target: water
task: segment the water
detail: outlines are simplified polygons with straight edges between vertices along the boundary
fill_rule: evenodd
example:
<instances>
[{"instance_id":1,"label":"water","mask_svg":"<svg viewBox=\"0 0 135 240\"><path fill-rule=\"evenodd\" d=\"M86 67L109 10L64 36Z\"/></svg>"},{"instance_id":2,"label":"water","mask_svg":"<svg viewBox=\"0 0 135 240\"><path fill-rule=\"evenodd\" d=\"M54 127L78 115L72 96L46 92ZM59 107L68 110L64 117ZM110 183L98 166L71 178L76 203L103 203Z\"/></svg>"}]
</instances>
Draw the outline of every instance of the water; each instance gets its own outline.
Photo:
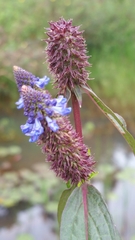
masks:
<instances>
[{"instance_id":1,"label":"water","mask_svg":"<svg viewBox=\"0 0 135 240\"><path fill-rule=\"evenodd\" d=\"M11 223L13 224L9 227L2 227L0 230L0 239L3 240L17 240L21 236L24 234L24 240L26 239L37 240L50 240L48 239L54 240L58 240L56 233L55 234L56 228L56 220L53 220L55 219L50 217L46 215L45 214L44 209L40 206L36 205L38 206L34 206L26 210L20 211L19 210L16 216L15 223ZM27 236L28 238L25 237Z\"/></svg>"},{"instance_id":2,"label":"water","mask_svg":"<svg viewBox=\"0 0 135 240\"><path fill-rule=\"evenodd\" d=\"M134 239L135 235L135 210L134 206L135 200L135 190L134 192L135 184L135 159L134 155L130 152L125 151L121 144L121 147L119 146L114 150L112 158L112 161L119 170L118 174L115 176L117 177L114 185L110 190L108 193L107 200L107 204L110 212L112 216L114 222L117 228L124 240L129 240ZM99 191L103 194L104 194L104 186L102 182L96 181L95 185Z\"/></svg>"}]
</instances>

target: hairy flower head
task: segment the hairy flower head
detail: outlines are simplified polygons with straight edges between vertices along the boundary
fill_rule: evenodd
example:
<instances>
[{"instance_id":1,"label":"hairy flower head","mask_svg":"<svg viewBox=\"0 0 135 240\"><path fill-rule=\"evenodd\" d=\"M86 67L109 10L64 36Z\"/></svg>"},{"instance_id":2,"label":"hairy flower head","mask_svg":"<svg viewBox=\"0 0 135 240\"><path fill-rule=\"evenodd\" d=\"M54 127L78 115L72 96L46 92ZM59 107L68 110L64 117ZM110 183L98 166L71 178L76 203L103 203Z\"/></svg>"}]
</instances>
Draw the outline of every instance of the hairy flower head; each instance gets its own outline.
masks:
<instances>
[{"instance_id":1,"label":"hairy flower head","mask_svg":"<svg viewBox=\"0 0 135 240\"><path fill-rule=\"evenodd\" d=\"M88 57L86 54L86 47L85 40L82 35L82 31L79 31L79 27L73 26L72 24L72 20L67 21L62 18L56 22L50 22L50 28L47 29L47 33L48 37L46 41L47 43L46 52L47 56L47 60L49 64L49 68L51 72L55 76L55 80L54 84L56 88L60 88L59 89L60 94L65 94L67 91L67 89L75 93L76 94L75 88L81 87L81 86L86 84L87 80L89 80L89 75L87 69L86 71L86 67L90 65L88 61Z\"/></svg>"},{"instance_id":2,"label":"hairy flower head","mask_svg":"<svg viewBox=\"0 0 135 240\"><path fill-rule=\"evenodd\" d=\"M88 149L82 142L82 140L78 135L72 126L67 117L60 117L56 120L59 126L59 131L55 132L51 131L45 124L44 129L47 129L46 130L40 137L38 142L40 146L41 144L43 153L45 153L47 158L47 161L51 163L51 168L56 174L58 176L67 182L69 181L73 184L77 184L81 182L89 180L89 176L93 171L93 166L94 164L93 157L88 154Z\"/></svg>"}]
</instances>

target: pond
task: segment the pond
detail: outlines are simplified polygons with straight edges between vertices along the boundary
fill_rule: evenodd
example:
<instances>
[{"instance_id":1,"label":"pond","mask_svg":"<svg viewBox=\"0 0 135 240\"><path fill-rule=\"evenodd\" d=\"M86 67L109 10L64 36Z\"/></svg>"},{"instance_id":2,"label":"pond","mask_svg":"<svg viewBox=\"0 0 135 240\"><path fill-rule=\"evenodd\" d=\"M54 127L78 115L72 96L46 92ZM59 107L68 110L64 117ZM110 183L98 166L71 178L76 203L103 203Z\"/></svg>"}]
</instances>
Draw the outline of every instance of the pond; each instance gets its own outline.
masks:
<instances>
[{"instance_id":1,"label":"pond","mask_svg":"<svg viewBox=\"0 0 135 240\"><path fill-rule=\"evenodd\" d=\"M106 118L97 110L93 104L93 102L90 106L88 101L85 98L84 105L81 111L83 125L84 141L90 148L92 154L96 162L96 166L98 174L93 181L94 184L104 196L116 226L123 237L124 240L133 240L135 236L135 209L134 211L135 193L133 190L135 186L135 158L125 141ZM28 208L21 209L22 206L9 209L1 207L0 210L0 240L19 240L24 239L44 240L48 239L55 240L57 239L57 231L56 214L49 214L45 207L37 204ZM19 127L21 124L25 124L25 119L23 116L22 112L14 111L13 115L7 117L13 122L17 132L16 138L8 142L7 146L11 144L20 146L21 150L20 157L16 158L20 161L15 161L11 159L12 162L10 171L18 171L24 168L31 169L38 162L45 163L45 156L40 152L40 148L34 144L28 142L28 138L21 133ZM126 120L129 128L133 135L135 135L135 124L133 118L127 118ZM19 239L19 234L25 234L27 235Z\"/></svg>"}]
</instances>

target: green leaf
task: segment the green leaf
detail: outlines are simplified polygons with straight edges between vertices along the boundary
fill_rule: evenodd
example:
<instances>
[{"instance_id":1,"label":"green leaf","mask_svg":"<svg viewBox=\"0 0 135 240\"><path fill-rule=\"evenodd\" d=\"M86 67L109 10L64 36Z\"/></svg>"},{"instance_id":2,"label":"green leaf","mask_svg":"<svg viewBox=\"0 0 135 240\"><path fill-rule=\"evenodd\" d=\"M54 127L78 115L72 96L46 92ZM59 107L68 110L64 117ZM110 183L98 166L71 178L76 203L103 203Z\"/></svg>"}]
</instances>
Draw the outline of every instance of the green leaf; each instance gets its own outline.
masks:
<instances>
[{"instance_id":1,"label":"green leaf","mask_svg":"<svg viewBox=\"0 0 135 240\"><path fill-rule=\"evenodd\" d=\"M76 97L80 107L82 106L82 93L81 89L79 85L75 85L74 88L74 93Z\"/></svg>"},{"instance_id":2,"label":"green leaf","mask_svg":"<svg viewBox=\"0 0 135 240\"><path fill-rule=\"evenodd\" d=\"M87 193L88 221L88 239L91 240L120 240L120 238L114 225L110 214L102 198L100 193L92 186L87 186ZM68 198L64 209L62 215L61 219L60 234L60 240L86 240L85 224L84 213L84 209L82 197L82 189L80 188L75 188L72 192L70 196Z\"/></svg>"},{"instance_id":3,"label":"green leaf","mask_svg":"<svg viewBox=\"0 0 135 240\"><path fill-rule=\"evenodd\" d=\"M66 89L65 96L68 102L70 100L71 96L71 92L68 87Z\"/></svg>"},{"instance_id":4,"label":"green leaf","mask_svg":"<svg viewBox=\"0 0 135 240\"><path fill-rule=\"evenodd\" d=\"M131 134L127 131L126 124L125 120L118 114L113 112L99 97L94 93L92 89L86 86L82 86L83 90L89 95L92 100L98 107L106 116L113 124L118 130L122 135L129 145L134 153L135 155L135 140Z\"/></svg>"},{"instance_id":5,"label":"green leaf","mask_svg":"<svg viewBox=\"0 0 135 240\"><path fill-rule=\"evenodd\" d=\"M59 201L57 215L58 222L60 225L61 220L61 216L66 203L68 198L72 192L74 190L75 186L73 186L69 189L64 190L61 196Z\"/></svg>"}]
</instances>

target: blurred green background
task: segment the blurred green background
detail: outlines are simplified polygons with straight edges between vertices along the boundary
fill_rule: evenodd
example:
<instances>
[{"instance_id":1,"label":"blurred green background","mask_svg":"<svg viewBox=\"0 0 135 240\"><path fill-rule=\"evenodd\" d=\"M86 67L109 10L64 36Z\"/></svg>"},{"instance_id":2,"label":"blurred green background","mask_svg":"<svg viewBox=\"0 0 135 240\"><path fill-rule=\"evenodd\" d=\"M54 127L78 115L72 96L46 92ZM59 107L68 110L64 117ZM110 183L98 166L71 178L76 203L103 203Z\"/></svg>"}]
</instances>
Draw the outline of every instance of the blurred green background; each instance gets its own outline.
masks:
<instances>
[{"instance_id":1,"label":"blurred green background","mask_svg":"<svg viewBox=\"0 0 135 240\"><path fill-rule=\"evenodd\" d=\"M104 100L111 108L120 114L126 119L130 131L135 135L134 122L135 115L134 111L135 67L135 2L127 0L56 0L5 0L7 1L0 0L0 44L1 48L0 61L0 172L1 176L0 187L0 206L8 208L12 207L21 201L27 201L33 205L39 203L44 205L47 211L52 212L56 212L57 204L61 191L65 186L57 180L54 175L48 175L48 168L43 164L45 156L40 153L40 149L33 144L28 143L28 139L20 133L20 125L25 123L25 119L22 111L16 110L15 103L19 97L12 71L13 64L19 66L27 70L40 77L47 75L51 77L45 62L45 54L44 50L46 45L42 39L46 39L45 30L49 25L50 20L56 21L63 16L66 20L73 19L73 25L80 25L80 29L84 31L83 35L86 39L88 54L91 58L89 59L92 66L89 70L91 73L90 77L95 79L89 82L90 85L100 98ZM112 167L112 152L114 148L113 140L118 146L119 138L114 138L112 129L106 120L102 118L92 105L89 106L88 100L84 98L84 108L82 114L83 127L85 140L92 150L94 149L95 158L99 160L99 169L101 168L100 162L103 164L104 174L99 171L99 179L105 187L105 197L108 202L107 197L117 179L116 175L119 170L116 165ZM32 239L25 235L17 239ZM104 157L109 159L109 167ZM120 143L125 144L122 139L120 137ZM127 148L126 155L130 150ZM34 196L30 199L29 195ZM51 87L51 83L49 87L52 92ZM135 235L135 231L131 235ZM108 140L111 139L111 144Z\"/></svg>"},{"instance_id":2,"label":"blurred green background","mask_svg":"<svg viewBox=\"0 0 135 240\"><path fill-rule=\"evenodd\" d=\"M28 69L35 74L42 76L47 73L46 64L42 64L45 60L45 55L43 52L46 43L40 40L46 38L46 37L44 28L48 27L48 21L53 20L57 20L62 16L66 19L73 18L73 25L80 25L82 30L84 30L84 36L87 42L88 54L93 56L90 61L93 65L91 69L92 73L91 76L96 80L91 82L91 86L101 97L109 99L110 104L117 107L119 101L120 108L121 107L132 105L134 98L134 91L135 83L134 79L135 59L135 4L133 1L125 0L82 0L65 0L67 1L57 0L11 0L4 1L0 0L0 9L2 9L0 16L0 43L1 47L0 62L0 84L1 94L14 99L16 89L10 81L7 80L13 80L12 69L12 65L18 65L25 69Z\"/></svg>"}]
</instances>

